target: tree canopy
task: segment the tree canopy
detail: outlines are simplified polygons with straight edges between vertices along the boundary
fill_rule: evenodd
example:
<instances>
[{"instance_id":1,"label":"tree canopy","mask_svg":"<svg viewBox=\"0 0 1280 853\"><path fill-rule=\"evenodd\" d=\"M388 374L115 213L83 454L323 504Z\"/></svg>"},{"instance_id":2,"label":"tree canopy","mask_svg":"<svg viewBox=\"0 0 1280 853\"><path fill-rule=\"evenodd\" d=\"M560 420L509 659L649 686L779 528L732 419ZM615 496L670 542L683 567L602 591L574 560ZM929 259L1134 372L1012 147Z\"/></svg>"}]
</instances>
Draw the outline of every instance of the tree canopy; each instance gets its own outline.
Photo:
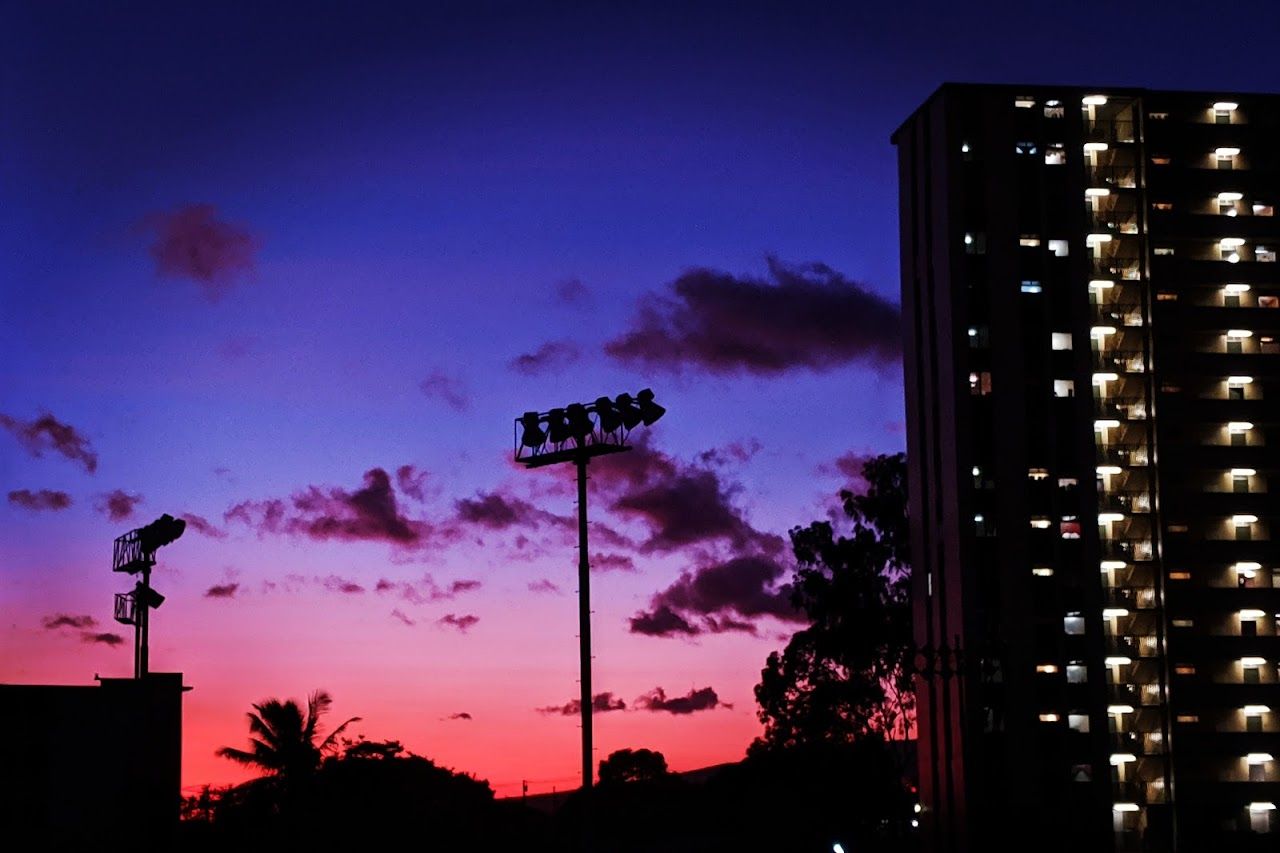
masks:
<instances>
[{"instance_id":1,"label":"tree canopy","mask_svg":"<svg viewBox=\"0 0 1280 853\"><path fill-rule=\"evenodd\" d=\"M907 508L905 455L881 455L866 461L861 472L867 488L859 493L847 490L839 493L846 522L841 533L831 521L818 521L789 531L797 566L792 582L792 602L806 614L812 624L795 633L782 651L770 654L755 692L765 732L751 747L755 751L820 743L848 743L868 734L900 739L908 733L914 706L908 666L912 641L907 553Z\"/></svg>"}]
</instances>

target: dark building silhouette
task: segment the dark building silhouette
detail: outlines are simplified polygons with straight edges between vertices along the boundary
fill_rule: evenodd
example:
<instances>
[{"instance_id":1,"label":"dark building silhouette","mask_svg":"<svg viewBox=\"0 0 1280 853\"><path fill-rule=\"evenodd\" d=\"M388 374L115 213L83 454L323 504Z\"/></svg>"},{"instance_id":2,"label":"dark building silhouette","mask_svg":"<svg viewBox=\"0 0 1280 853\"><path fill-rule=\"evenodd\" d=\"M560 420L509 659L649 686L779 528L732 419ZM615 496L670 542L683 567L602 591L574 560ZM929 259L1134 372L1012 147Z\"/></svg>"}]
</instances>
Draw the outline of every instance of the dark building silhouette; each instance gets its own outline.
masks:
<instances>
[{"instance_id":1,"label":"dark building silhouette","mask_svg":"<svg viewBox=\"0 0 1280 853\"><path fill-rule=\"evenodd\" d=\"M918 657L920 783L929 850L1000 850L1005 839L1034 839L1036 850L1276 850L1280 796L1280 635L1280 553L1273 482L1280 488L1280 218L1280 96L1072 87L944 85L892 136L899 153L902 281L915 610Z\"/></svg>"},{"instance_id":2,"label":"dark building silhouette","mask_svg":"<svg viewBox=\"0 0 1280 853\"><path fill-rule=\"evenodd\" d=\"M36 849L72 849L72 845L143 850L166 846L177 824L181 800L182 677L180 673L153 673L141 680L104 678L95 686L0 685L0 821L13 841L17 832Z\"/></svg>"}]
</instances>

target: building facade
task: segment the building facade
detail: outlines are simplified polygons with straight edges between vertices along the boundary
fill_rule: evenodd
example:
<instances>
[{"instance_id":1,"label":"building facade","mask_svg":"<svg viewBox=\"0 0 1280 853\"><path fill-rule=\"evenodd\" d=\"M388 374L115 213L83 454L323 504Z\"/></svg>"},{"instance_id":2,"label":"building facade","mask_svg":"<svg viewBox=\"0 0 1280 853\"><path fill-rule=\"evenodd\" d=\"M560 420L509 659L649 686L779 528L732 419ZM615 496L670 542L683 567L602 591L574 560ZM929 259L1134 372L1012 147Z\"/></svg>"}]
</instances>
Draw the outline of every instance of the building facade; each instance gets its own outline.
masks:
<instances>
[{"instance_id":1,"label":"building facade","mask_svg":"<svg viewBox=\"0 0 1280 853\"><path fill-rule=\"evenodd\" d=\"M141 679L102 678L97 686L0 685L0 726L7 734L0 742L0 822L9 832L10 849L68 850L82 849L172 850L181 804L182 697L185 690L180 673L151 673Z\"/></svg>"},{"instance_id":2,"label":"building facade","mask_svg":"<svg viewBox=\"0 0 1280 853\"><path fill-rule=\"evenodd\" d=\"M1252 850L1280 846L1280 634L1280 518L1271 486L1280 487L1280 218L1280 98L1273 95L948 84L931 96L892 137L899 154L902 288L918 681L920 785L929 850L977 851L1029 836L1048 850Z\"/></svg>"}]
</instances>

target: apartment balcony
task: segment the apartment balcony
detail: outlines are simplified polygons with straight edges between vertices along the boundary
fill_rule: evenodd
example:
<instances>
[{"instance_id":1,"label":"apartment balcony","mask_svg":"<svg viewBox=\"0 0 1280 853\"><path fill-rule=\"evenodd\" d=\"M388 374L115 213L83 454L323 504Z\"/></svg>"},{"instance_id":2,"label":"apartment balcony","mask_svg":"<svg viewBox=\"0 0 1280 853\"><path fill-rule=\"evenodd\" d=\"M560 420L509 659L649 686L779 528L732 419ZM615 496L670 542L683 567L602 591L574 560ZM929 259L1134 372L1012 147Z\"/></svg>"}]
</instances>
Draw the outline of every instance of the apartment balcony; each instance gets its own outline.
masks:
<instances>
[{"instance_id":1,"label":"apartment balcony","mask_svg":"<svg viewBox=\"0 0 1280 853\"><path fill-rule=\"evenodd\" d=\"M1087 180L1091 186L1103 186L1118 189L1129 189L1136 188L1138 173L1135 165L1102 165L1096 166L1086 165Z\"/></svg>"},{"instance_id":2,"label":"apartment balcony","mask_svg":"<svg viewBox=\"0 0 1280 853\"><path fill-rule=\"evenodd\" d=\"M1149 463L1149 453L1147 444L1143 442L1118 442L1096 447L1096 458L1099 465L1112 465L1124 467L1146 467Z\"/></svg>"},{"instance_id":3,"label":"apartment balcony","mask_svg":"<svg viewBox=\"0 0 1280 853\"><path fill-rule=\"evenodd\" d=\"M1126 420L1146 420L1148 416L1148 408L1145 396L1127 395L1114 397L1094 398L1094 414L1096 418Z\"/></svg>"},{"instance_id":4,"label":"apartment balcony","mask_svg":"<svg viewBox=\"0 0 1280 853\"><path fill-rule=\"evenodd\" d=\"M1146 323L1143 305L1137 301L1117 301L1095 302L1092 306L1092 315L1096 325L1103 326L1111 326L1121 330L1127 327L1141 327Z\"/></svg>"},{"instance_id":5,"label":"apartment balcony","mask_svg":"<svg viewBox=\"0 0 1280 853\"><path fill-rule=\"evenodd\" d=\"M1180 249L1179 244L1167 242L1181 239L1200 241L1207 235L1237 236L1266 244L1280 244L1280 225L1275 216L1263 216L1243 215L1231 217L1215 213L1199 214L1179 211L1167 212L1156 211L1152 213L1148 234L1156 245L1171 245Z\"/></svg>"},{"instance_id":6,"label":"apartment balcony","mask_svg":"<svg viewBox=\"0 0 1280 853\"><path fill-rule=\"evenodd\" d=\"M1133 347L1118 347L1100 351L1092 351L1092 366L1099 371L1110 371L1120 373L1144 373L1146 368L1146 355L1144 349Z\"/></svg>"},{"instance_id":7,"label":"apartment balcony","mask_svg":"<svg viewBox=\"0 0 1280 853\"><path fill-rule=\"evenodd\" d=\"M1175 255L1171 256L1157 256L1153 258L1151 279L1158 285L1163 282L1177 284L1180 288L1188 286L1221 286L1222 281L1239 281L1262 285L1280 285L1280 263L1243 260L1234 264L1219 260L1192 259Z\"/></svg>"},{"instance_id":8,"label":"apartment balcony","mask_svg":"<svg viewBox=\"0 0 1280 853\"><path fill-rule=\"evenodd\" d=\"M1153 559L1153 548L1152 541L1148 538L1124 537L1114 537L1101 539L1101 558L1105 560L1122 560L1126 562L1143 562Z\"/></svg>"},{"instance_id":9,"label":"apartment balcony","mask_svg":"<svg viewBox=\"0 0 1280 853\"><path fill-rule=\"evenodd\" d=\"M1152 587L1112 587L1104 590L1104 606L1111 608L1123 608L1131 610L1141 610L1152 609L1156 606L1155 591Z\"/></svg>"},{"instance_id":10,"label":"apartment balcony","mask_svg":"<svg viewBox=\"0 0 1280 853\"><path fill-rule=\"evenodd\" d=\"M1151 499L1149 490L1144 489L1109 491L1099 495L1098 508L1099 512L1118 512L1126 514L1137 513L1149 513L1151 509Z\"/></svg>"}]
</instances>

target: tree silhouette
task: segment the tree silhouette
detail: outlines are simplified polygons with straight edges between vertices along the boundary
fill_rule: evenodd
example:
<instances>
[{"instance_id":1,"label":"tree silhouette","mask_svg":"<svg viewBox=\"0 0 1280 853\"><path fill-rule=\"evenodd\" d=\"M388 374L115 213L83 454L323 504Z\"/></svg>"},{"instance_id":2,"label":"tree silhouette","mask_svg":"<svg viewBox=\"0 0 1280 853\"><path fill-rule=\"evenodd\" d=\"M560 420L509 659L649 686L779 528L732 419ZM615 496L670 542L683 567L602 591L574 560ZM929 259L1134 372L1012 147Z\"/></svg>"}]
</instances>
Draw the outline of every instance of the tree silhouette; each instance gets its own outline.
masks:
<instances>
[{"instance_id":1,"label":"tree silhouette","mask_svg":"<svg viewBox=\"0 0 1280 853\"><path fill-rule=\"evenodd\" d=\"M311 775L319 768L323 755L335 748L338 738L350 724L360 721L361 717L352 717L341 724L320 741L320 720L330 709L332 698L326 691L317 690L308 697L305 714L297 700L267 699L252 706L254 710L247 714L251 737L248 751L232 747L223 747L217 750L217 755L260 770L285 782L296 780Z\"/></svg>"},{"instance_id":2,"label":"tree silhouette","mask_svg":"<svg viewBox=\"0 0 1280 853\"><path fill-rule=\"evenodd\" d=\"M665 758L661 752L642 749L621 749L612 753L599 763L598 775L600 784L605 785L633 782L648 782L663 778L669 773Z\"/></svg>"},{"instance_id":3,"label":"tree silhouette","mask_svg":"<svg viewBox=\"0 0 1280 853\"><path fill-rule=\"evenodd\" d=\"M837 536L831 522L821 521L789 531L798 566L792 581L792 600L813 623L793 636L783 651L770 654L755 693L766 732L751 747L756 750L821 743L846 743L868 734L902 738L907 734L914 705L908 666L912 639L908 590L906 472L904 454L875 456L864 464L862 475L869 486L863 494L841 491L842 506L852 525L848 536Z\"/></svg>"}]
</instances>

